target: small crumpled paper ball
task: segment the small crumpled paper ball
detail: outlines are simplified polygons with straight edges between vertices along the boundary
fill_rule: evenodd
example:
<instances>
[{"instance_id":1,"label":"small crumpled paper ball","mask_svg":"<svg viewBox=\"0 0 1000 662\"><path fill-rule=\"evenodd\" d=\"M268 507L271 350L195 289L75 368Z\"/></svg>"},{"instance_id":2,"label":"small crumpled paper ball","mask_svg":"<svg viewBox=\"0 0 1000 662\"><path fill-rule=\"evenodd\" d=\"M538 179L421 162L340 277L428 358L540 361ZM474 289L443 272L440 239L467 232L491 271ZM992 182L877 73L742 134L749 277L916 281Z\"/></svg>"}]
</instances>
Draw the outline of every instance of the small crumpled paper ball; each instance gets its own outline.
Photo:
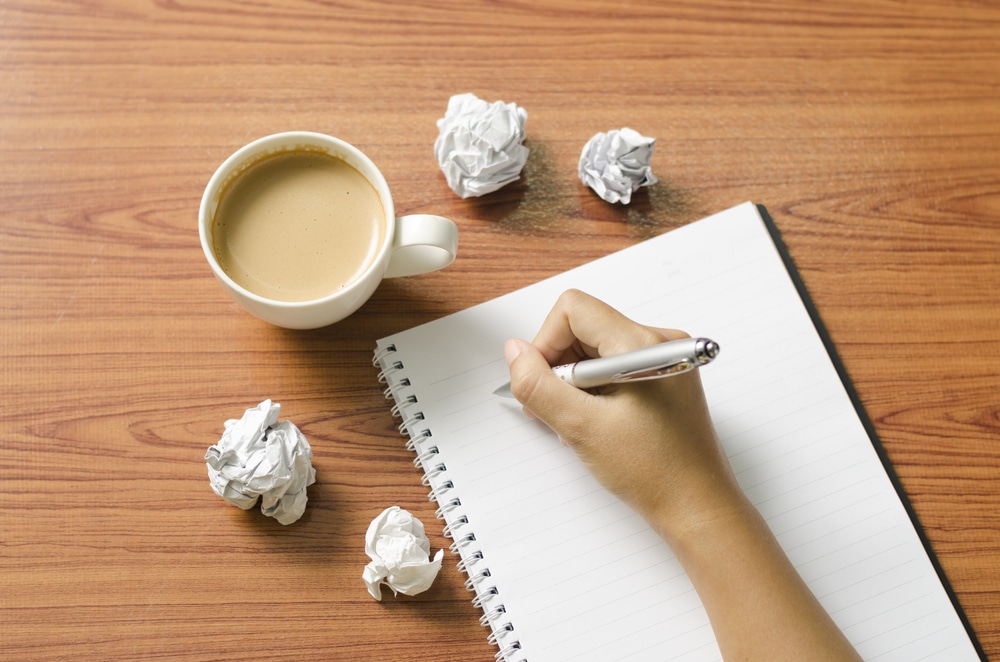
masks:
<instances>
[{"instance_id":1,"label":"small crumpled paper ball","mask_svg":"<svg viewBox=\"0 0 1000 662\"><path fill-rule=\"evenodd\" d=\"M451 96L445 116L438 120L439 135L434 144L435 155L450 188L462 198L481 196L494 191L518 179L527 160L529 149L523 145L527 112L515 104L498 101L490 104L470 93Z\"/></svg>"},{"instance_id":2,"label":"small crumpled paper ball","mask_svg":"<svg viewBox=\"0 0 1000 662\"><path fill-rule=\"evenodd\" d=\"M415 595L427 590L435 579L442 565L443 549L438 551L433 560L430 560L430 543L425 534L423 524L407 511L393 505L384 511L372 521L367 531L365 550L370 559L363 572L363 579L371 596L380 601L382 584L388 586L394 594Z\"/></svg>"},{"instance_id":3,"label":"small crumpled paper ball","mask_svg":"<svg viewBox=\"0 0 1000 662\"><path fill-rule=\"evenodd\" d=\"M261 498L261 509L264 515L272 517L285 526L297 521L304 512L307 501L306 487L315 482L316 473L311 463L311 448L301 431L290 421L278 422L281 405L266 399L255 408L246 410L241 420L226 420L224 434L218 443L208 448L205 458L213 491L228 502L245 510L250 509Z\"/></svg>"},{"instance_id":4,"label":"small crumpled paper ball","mask_svg":"<svg viewBox=\"0 0 1000 662\"><path fill-rule=\"evenodd\" d=\"M606 133L597 133L584 146L579 163L579 178L607 202L629 204L634 191L657 182L649 164L655 142L653 138L645 137L626 126L620 130L613 130Z\"/></svg>"}]
</instances>

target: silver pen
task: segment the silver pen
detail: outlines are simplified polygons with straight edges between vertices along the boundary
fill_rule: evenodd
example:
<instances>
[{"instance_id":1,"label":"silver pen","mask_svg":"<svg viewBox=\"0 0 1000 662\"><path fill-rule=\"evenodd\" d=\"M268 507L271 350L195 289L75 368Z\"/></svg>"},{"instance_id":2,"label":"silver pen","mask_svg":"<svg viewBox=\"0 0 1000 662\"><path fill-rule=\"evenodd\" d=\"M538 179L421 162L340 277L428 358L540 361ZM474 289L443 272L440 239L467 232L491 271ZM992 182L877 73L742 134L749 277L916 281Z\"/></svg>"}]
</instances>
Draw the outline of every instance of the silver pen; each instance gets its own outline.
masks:
<instances>
[{"instance_id":1,"label":"silver pen","mask_svg":"<svg viewBox=\"0 0 1000 662\"><path fill-rule=\"evenodd\" d=\"M609 384L656 379L684 373L710 362L718 355L720 349L718 344L708 338L687 338L666 342L618 355L587 360L553 367L552 372L564 381L580 389L587 389ZM504 397L513 397L509 381L493 393Z\"/></svg>"}]
</instances>

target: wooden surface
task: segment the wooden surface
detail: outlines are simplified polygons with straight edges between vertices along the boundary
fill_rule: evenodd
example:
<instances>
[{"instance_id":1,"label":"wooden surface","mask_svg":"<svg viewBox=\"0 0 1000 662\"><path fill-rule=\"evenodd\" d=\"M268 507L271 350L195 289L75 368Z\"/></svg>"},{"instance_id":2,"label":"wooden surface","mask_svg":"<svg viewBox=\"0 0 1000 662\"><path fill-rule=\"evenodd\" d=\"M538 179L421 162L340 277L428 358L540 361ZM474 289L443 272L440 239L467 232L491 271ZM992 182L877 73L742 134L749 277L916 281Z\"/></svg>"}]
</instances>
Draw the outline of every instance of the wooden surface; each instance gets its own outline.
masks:
<instances>
[{"instance_id":1,"label":"wooden surface","mask_svg":"<svg viewBox=\"0 0 1000 662\"><path fill-rule=\"evenodd\" d=\"M1000 6L987 1L719 2L506 1L108 0L5 0L0 6L0 339L3 357L0 414L0 659L158 659L491 660L493 653L451 556L431 591L417 597L372 601L362 583L365 527L385 506L401 505L426 521L434 549L447 545L370 366L374 339L483 301L748 199L768 206L782 232L962 605L990 657L1000 660ZM454 218L461 230L460 260L442 273L386 283L351 319L324 330L294 333L262 324L237 308L214 281L197 243L196 214L201 192L217 165L240 145L270 132L311 129L340 136L364 149L385 172L400 213L431 212ZM230 419L266 398L274 398L311 441L318 477L304 518L290 527L225 504L209 488L203 456ZM531 154L521 182L479 200L462 201L448 189L431 149L449 97L463 91L524 106ZM658 139L652 164L661 181L626 207L605 204L576 179L576 159L591 134L626 125Z\"/></svg>"}]
</instances>

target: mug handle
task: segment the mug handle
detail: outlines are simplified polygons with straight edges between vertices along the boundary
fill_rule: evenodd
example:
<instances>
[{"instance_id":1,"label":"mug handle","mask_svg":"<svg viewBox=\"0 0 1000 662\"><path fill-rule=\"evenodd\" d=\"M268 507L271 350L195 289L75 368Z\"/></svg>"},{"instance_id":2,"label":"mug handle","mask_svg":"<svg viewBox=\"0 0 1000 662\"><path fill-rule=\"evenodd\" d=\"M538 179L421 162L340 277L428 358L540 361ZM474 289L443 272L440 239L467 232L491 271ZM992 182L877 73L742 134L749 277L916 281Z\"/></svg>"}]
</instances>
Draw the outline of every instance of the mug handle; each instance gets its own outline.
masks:
<instances>
[{"instance_id":1,"label":"mug handle","mask_svg":"<svg viewBox=\"0 0 1000 662\"><path fill-rule=\"evenodd\" d=\"M415 214L396 218L396 227L391 250L390 259L384 277L391 278L411 276L426 273L444 268L453 262L457 254L458 230L454 222L443 217L424 214Z\"/></svg>"}]
</instances>

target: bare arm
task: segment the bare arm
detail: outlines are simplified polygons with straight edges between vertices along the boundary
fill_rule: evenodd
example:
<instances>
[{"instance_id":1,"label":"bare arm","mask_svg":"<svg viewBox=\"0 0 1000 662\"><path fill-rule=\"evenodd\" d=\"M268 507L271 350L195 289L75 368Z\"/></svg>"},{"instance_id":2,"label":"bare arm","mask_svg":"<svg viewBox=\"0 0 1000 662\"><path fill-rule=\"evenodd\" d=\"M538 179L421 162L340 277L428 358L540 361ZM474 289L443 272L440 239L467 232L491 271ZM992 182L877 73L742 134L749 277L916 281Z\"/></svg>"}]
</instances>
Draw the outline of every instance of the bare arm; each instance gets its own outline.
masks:
<instances>
[{"instance_id":1,"label":"bare arm","mask_svg":"<svg viewBox=\"0 0 1000 662\"><path fill-rule=\"evenodd\" d=\"M564 383L552 374L549 366L590 357L613 355L686 335L682 332L638 325L600 301L574 290L561 296L532 342L510 340L505 347L514 394L528 413L547 423L577 454L598 480L644 517L672 548L701 596L725 660L856 660L860 659L792 566L759 514L739 488L717 439L697 372L655 381L605 387L598 392L584 392Z\"/></svg>"}]
</instances>

